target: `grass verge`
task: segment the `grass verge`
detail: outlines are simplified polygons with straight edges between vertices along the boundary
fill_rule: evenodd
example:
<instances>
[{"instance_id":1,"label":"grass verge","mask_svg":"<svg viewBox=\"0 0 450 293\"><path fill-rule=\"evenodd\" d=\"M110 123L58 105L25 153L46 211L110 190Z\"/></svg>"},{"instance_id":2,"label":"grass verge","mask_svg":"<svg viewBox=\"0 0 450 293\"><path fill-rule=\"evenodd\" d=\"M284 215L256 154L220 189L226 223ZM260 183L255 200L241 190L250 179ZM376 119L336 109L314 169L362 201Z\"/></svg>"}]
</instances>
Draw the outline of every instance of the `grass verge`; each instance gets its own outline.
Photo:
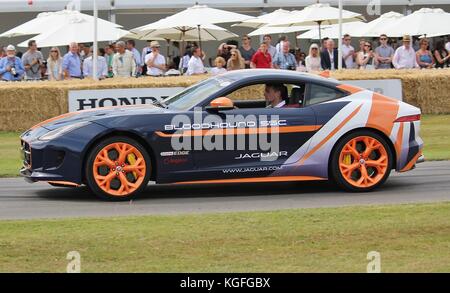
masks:
<instances>
[{"instance_id":1,"label":"grass verge","mask_svg":"<svg viewBox=\"0 0 450 293\"><path fill-rule=\"evenodd\" d=\"M249 212L222 214L124 217L120 218L0 221L0 272L64 272L67 265L66 254L70 251L78 251L81 255L81 271L86 272L305 272L365 272L368 263L367 252L378 251L381 255L381 272L450 272L450 203L306 209L265 212Z\"/></svg>"}]
</instances>

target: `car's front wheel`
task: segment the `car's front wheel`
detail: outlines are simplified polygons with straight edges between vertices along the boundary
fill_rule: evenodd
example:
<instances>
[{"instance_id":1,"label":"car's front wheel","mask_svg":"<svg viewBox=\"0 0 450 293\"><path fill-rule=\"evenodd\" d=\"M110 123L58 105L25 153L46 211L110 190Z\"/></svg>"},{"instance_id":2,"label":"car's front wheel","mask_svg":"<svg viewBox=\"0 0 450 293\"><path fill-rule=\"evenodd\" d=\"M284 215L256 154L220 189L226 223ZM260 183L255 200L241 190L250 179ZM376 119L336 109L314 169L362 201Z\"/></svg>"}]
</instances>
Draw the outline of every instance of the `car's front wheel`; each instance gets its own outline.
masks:
<instances>
[{"instance_id":1,"label":"car's front wheel","mask_svg":"<svg viewBox=\"0 0 450 293\"><path fill-rule=\"evenodd\" d=\"M86 175L86 182L89 188L98 196L103 199L112 200L128 200L130 199L145 189L149 180L151 163L150 157L144 147L136 141L130 138L121 136L108 138L101 142L91 150L87 158L85 173Z\"/></svg>"},{"instance_id":2,"label":"car's front wheel","mask_svg":"<svg viewBox=\"0 0 450 293\"><path fill-rule=\"evenodd\" d=\"M351 133L343 138L335 147L332 154L330 169L332 178L342 188L348 191L359 192L364 192L372 190L378 187L384 183L388 177L392 168L393 155L385 139L377 133L370 131L363 130Z\"/></svg>"}]
</instances>

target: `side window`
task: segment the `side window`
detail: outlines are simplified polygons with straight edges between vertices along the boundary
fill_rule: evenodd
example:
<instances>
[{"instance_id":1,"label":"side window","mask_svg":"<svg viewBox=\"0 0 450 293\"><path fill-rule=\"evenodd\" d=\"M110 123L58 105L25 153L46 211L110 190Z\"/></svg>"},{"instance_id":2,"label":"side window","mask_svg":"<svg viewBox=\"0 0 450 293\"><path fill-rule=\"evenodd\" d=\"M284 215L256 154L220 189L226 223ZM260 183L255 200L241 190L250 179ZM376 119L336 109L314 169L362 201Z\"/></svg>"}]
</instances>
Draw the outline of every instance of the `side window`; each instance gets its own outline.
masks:
<instances>
[{"instance_id":1,"label":"side window","mask_svg":"<svg viewBox=\"0 0 450 293\"><path fill-rule=\"evenodd\" d=\"M309 92L308 97L306 101L306 106L324 102L327 101L332 100L343 97L344 95L343 93L335 89L315 84L311 83L309 87Z\"/></svg>"},{"instance_id":2,"label":"side window","mask_svg":"<svg viewBox=\"0 0 450 293\"><path fill-rule=\"evenodd\" d=\"M305 84L303 83L298 84L280 83L261 83L245 86L227 94L226 96L232 100L237 108L266 108L269 102L267 99L273 98L277 100L280 99L280 103L284 100L284 105L279 107L286 108L299 108L303 106L304 102ZM269 84L268 96L266 97L267 84Z\"/></svg>"},{"instance_id":3,"label":"side window","mask_svg":"<svg viewBox=\"0 0 450 293\"><path fill-rule=\"evenodd\" d=\"M243 87L236 90L230 93L227 97L234 101L242 101L255 100L259 100L264 99L264 85L262 84L255 84L257 85L252 85Z\"/></svg>"}]
</instances>

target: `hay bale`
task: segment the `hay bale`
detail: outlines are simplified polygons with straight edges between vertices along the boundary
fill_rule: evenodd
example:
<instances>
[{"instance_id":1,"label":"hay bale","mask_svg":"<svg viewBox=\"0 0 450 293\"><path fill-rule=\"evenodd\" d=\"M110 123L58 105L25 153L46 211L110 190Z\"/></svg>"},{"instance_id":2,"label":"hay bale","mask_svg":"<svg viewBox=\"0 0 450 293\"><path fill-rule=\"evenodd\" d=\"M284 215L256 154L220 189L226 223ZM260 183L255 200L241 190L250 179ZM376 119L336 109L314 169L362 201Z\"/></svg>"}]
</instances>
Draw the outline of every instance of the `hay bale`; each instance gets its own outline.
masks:
<instances>
[{"instance_id":1,"label":"hay bale","mask_svg":"<svg viewBox=\"0 0 450 293\"><path fill-rule=\"evenodd\" d=\"M190 77L166 77L162 78L150 77L145 77L137 79L126 78L109 79L95 82L91 79L63 81L45 81L12 83L4 82L0 82L0 131L23 131L42 121L61 114L68 112L68 91L74 90L129 88L175 87L187 87L201 80L207 78L207 76L194 76Z\"/></svg>"},{"instance_id":2,"label":"hay bale","mask_svg":"<svg viewBox=\"0 0 450 293\"><path fill-rule=\"evenodd\" d=\"M83 80L27 82L15 83L0 82L0 131L23 131L44 120L68 112L68 90L75 90L129 88L176 87L186 87L204 79L209 76L184 76L182 77L166 77L162 78L146 77L137 79L125 78L109 79L97 82L87 79ZM433 70L345 70L332 72L331 77L342 80L373 79L402 79L404 101L421 108L423 113L430 114L437 114L450 113L450 99L449 95L450 89L450 69L437 69ZM233 99L252 99L256 97L262 97L262 86L255 86L243 90L233 95Z\"/></svg>"},{"instance_id":3,"label":"hay bale","mask_svg":"<svg viewBox=\"0 0 450 293\"><path fill-rule=\"evenodd\" d=\"M443 114L450 113L450 82L450 69L441 69L421 70L416 69L412 70L377 70L373 71L365 70L344 70L333 72L331 77L341 80L380 79L401 79L403 91L403 101L421 108L423 114Z\"/></svg>"}]
</instances>

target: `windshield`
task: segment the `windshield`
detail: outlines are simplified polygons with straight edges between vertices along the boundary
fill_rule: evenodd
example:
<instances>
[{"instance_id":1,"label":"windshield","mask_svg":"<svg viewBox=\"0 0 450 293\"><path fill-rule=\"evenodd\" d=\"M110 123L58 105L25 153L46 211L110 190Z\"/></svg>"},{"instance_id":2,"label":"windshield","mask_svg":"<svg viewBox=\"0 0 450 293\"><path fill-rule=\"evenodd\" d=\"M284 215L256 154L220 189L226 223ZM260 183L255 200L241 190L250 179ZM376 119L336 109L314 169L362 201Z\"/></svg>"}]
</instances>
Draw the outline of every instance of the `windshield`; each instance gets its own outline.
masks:
<instances>
[{"instance_id":1,"label":"windshield","mask_svg":"<svg viewBox=\"0 0 450 293\"><path fill-rule=\"evenodd\" d=\"M205 99L219 90L229 85L232 81L221 77L214 77L199 83L187 88L181 92L175 95L164 100L163 103L171 109L180 110L188 110L204 101Z\"/></svg>"}]
</instances>

